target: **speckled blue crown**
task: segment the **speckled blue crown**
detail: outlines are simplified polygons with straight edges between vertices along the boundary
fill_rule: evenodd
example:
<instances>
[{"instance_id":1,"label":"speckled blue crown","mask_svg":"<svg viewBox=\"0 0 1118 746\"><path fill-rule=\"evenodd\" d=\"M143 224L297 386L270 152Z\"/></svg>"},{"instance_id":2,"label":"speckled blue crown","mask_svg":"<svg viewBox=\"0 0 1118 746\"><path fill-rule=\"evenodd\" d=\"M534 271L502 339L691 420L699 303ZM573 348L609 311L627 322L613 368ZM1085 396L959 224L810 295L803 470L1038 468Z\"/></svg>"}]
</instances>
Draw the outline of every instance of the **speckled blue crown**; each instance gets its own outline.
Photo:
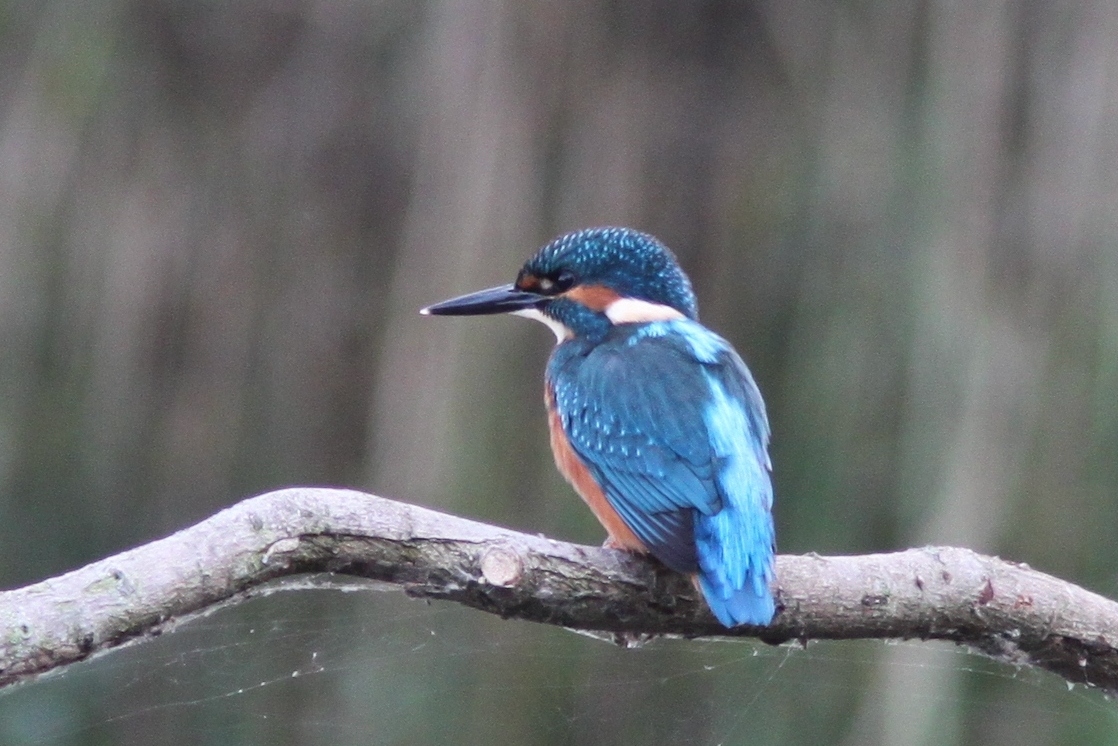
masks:
<instances>
[{"instance_id":1,"label":"speckled blue crown","mask_svg":"<svg viewBox=\"0 0 1118 746\"><path fill-rule=\"evenodd\" d=\"M546 276L561 268L577 267L576 285L603 285L613 289L622 295L669 306L693 319L698 320L697 302L689 280L671 251L653 236L627 228L605 227L580 230L561 236L542 248L525 265L525 271L538 276Z\"/></svg>"}]
</instances>

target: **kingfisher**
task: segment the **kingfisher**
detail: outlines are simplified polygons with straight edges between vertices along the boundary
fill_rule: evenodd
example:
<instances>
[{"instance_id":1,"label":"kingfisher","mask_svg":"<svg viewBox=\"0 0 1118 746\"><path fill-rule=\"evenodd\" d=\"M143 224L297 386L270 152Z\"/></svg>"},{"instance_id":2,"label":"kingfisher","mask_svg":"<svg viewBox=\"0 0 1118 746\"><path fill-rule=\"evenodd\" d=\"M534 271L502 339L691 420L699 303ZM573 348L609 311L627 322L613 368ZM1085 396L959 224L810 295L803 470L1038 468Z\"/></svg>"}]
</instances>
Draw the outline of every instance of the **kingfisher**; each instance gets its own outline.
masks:
<instances>
[{"instance_id":1,"label":"kingfisher","mask_svg":"<svg viewBox=\"0 0 1118 746\"><path fill-rule=\"evenodd\" d=\"M699 323L696 297L674 254L653 236L627 228L607 227L570 232L546 244L523 265L514 283L459 296L422 309L424 315L474 315L506 313L542 321L558 338L545 370L545 398L552 451L559 470L587 504L609 534L605 545L653 556L669 568L690 575L717 619L726 627L770 624L776 608L773 595L775 538L772 516L771 462L768 453L770 430L762 397L745 363L728 342Z\"/></svg>"}]
</instances>

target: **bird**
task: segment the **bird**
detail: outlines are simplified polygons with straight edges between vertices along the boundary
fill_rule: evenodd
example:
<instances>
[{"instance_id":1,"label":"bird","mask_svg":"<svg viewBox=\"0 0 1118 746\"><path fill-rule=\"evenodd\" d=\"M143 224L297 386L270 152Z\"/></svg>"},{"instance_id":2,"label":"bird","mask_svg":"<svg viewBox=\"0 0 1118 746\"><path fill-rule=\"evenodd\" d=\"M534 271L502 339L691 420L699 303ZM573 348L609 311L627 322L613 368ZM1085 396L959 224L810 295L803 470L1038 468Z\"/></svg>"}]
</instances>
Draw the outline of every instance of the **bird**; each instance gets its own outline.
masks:
<instances>
[{"instance_id":1,"label":"bird","mask_svg":"<svg viewBox=\"0 0 1118 746\"><path fill-rule=\"evenodd\" d=\"M569 232L544 245L521 267L515 282L455 297L420 310L423 315L461 316L506 313L541 321L553 331L557 341L545 369L545 399L552 451L559 471L581 496L607 532L606 546L653 556L670 569L690 575L716 619L725 627L769 625L775 614L773 492L769 452L770 428L763 399L747 366L727 341L699 323L697 300L690 281L672 251L653 236L630 228L604 227Z\"/></svg>"}]
</instances>

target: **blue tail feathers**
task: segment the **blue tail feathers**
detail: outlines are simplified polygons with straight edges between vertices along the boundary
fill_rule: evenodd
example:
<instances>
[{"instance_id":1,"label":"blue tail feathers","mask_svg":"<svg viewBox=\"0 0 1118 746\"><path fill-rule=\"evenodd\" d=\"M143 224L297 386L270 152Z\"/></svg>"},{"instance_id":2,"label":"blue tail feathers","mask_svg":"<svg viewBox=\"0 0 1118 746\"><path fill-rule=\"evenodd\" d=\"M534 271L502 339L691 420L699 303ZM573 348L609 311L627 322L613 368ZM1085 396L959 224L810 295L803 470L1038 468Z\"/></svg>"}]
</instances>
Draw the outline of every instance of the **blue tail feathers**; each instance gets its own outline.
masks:
<instances>
[{"instance_id":1,"label":"blue tail feathers","mask_svg":"<svg viewBox=\"0 0 1118 746\"><path fill-rule=\"evenodd\" d=\"M775 612L775 602L770 585L773 577L773 528L771 514L767 511L754 511L751 520L745 520L737 509L729 506L713 516L700 516L694 525L699 564L699 585L712 611L724 626L731 627L744 624L765 625L770 624Z\"/></svg>"},{"instance_id":2,"label":"blue tail feathers","mask_svg":"<svg viewBox=\"0 0 1118 746\"><path fill-rule=\"evenodd\" d=\"M724 626L730 627L742 624L765 625L770 623L776 609L770 586L773 576L774 528L771 511L773 496L767 447L768 427L760 397L744 365L740 364L741 379L706 370L709 396L704 412L711 447L718 464L715 482L721 504L717 512L695 515L694 532L701 588L713 612Z\"/></svg>"},{"instance_id":3,"label":"blue tail feathers","mask_svg":"<svg viewBox=\"0 0 1118 746\"><path fill-rule=\"evenodd\" d=\"M747 583L745 587L736 590L723 587L716 587L710 581L705 573L698 575L700 587L710 608L721 624L727 628L745 624L762 626L770 623L775 613L775 600L767 585L759 589L752 583Z\"/></svg>"}]
</instances>

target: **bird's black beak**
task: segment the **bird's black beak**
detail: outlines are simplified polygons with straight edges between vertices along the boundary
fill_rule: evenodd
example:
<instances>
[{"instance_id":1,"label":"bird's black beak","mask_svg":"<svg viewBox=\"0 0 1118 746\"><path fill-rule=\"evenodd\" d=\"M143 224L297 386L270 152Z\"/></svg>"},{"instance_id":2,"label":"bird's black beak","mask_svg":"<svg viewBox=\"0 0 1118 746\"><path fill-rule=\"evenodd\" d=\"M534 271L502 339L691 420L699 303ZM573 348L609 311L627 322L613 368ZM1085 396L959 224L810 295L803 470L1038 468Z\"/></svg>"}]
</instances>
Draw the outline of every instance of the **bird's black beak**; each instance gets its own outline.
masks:
<instances>
[{"instance_id":1,"label":"bird's black beak","mask_svg":"<svg viewBox=\"0 0 1118 746\"><path fill-rule=\"evenodd\" d=\"M421 310L423 315L481 315L513 312L536 307L545 297L536 293L519 290L514 285L510 284L475 292L450 299L430 306Z\"/></svg>"}]
</instances>

